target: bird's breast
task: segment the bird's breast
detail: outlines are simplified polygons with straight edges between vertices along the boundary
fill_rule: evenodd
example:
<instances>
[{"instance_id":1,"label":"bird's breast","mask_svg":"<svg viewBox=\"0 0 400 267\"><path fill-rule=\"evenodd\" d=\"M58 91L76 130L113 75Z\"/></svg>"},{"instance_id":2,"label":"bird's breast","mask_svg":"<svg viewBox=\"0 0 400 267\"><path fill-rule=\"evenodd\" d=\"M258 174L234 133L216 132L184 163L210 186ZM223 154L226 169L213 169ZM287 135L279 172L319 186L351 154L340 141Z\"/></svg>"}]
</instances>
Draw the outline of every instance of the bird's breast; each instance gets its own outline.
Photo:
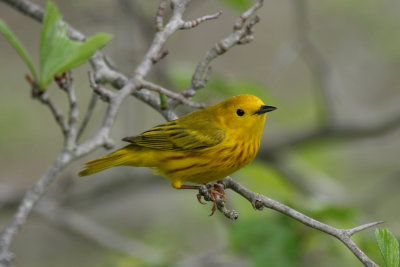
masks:
<instances>
[{"instance_id":1,"label":"bird's breast","mask_svg":"<svg viewBox=\"0 0 400 267\"><path fill-rule=\"evenodd\" d=\"M260 139L254 138L233 138L221 144L220 149L216 150L213 154L214 154L214 158L218 159L217 162L223 166L236 170L246 165L252 161L255 157L258 151L260 144Z\"/></svg>"}]
</instances>

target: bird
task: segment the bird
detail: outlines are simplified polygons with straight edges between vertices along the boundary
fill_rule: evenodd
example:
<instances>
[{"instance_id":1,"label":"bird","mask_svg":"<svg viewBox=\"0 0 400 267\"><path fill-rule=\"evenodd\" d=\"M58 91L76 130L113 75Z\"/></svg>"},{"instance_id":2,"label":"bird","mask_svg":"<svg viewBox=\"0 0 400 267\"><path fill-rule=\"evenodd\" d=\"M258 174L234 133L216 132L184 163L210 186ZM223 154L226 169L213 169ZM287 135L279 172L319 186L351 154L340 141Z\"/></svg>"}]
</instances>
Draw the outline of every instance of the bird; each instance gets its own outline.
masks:
<instances>
[{"instance_id":1,"label":"bird","mask_svg":"<svg viewBox=\"0 0 400 267\"><path fill-rule=\"evenodd\" d=\"M79 176L87 176L117 166L149 167L153 172L169 179L172 187L179 189L199 189L201 185L220 180L249 164L255 157L259 149L267 113L277 109L273 106L265 105L262 100L251 94L241 94L227 99L212 106L197 110L174 120L156 126L136 136L126 137L121 140L131 143L103 157L85 163L85 168L79 172ZM212 214L215 212L217 195L225 197L223 189L220 185L215 184L210 195L214 203ZM204 204L198 194L198 199L200 203Z\"/></svg>"}]
</instances>

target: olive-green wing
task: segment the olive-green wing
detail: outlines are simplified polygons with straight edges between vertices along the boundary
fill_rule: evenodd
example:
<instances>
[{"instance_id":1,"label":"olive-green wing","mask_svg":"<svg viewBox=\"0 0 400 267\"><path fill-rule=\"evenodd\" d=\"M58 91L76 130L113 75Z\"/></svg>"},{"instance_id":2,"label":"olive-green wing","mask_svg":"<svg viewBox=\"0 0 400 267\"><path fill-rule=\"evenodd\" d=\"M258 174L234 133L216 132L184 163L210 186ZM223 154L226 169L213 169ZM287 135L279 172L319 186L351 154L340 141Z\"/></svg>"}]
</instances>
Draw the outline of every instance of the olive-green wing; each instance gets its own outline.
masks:
<instances>
[{"instance_id":1,"label":"olive-green wing","mask_svg":"<svg viewBox=\"0 0 400 267\"><path fill-rule=\"evenodd\" d=\"M225 137L224 130L214 126L210 122L204 121L196 121L196 123L181 123L173 121L156 126L145 132L137 136L131 137L127 137L121 140L132 143L139 146L163 150L181 150L179 151L198 150L214 146L222 142Z\"/></svg>"}]
</instances>

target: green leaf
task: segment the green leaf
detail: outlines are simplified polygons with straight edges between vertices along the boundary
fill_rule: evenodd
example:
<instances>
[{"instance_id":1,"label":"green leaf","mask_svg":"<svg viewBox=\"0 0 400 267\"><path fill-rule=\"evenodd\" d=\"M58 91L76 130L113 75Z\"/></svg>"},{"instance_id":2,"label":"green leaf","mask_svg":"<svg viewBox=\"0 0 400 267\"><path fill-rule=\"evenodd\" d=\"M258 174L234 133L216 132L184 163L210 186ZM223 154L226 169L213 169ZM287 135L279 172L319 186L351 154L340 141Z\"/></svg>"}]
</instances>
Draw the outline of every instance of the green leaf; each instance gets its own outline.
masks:
<instances>
[{"instance_id":1,"label":"green leaf","mask_svg":"<svg viewBox=\"0 0 400 267\"><path fill-rule=\"evenodd\" d=\"M112 37L110 34L102 33L97 33L84 42L83 43L79 42L75 42L70 40L70 42L78 43L78 46L69 55L64 63L60 66L56 72L56 74L62 73L69 69L73 68L82 64L88 60L94 53L97 50L104 46Z\"/></svg>"},{"instance_id":2,"label":"green leaf","mask_svg":"<svg viewBox=\"0 0 400 267\"><path fill-rule=\"evenodd\" d=\"M48 1L47 4L41 32L40 45L40 75L38 84L40 89L44 89L52 80L55 75L60 74L72 68L79 66L88 60L93 54L97 50L106 44L112 37L111 35L103 33L99 33L91 37L84 42L80 42L69 39L68 34L66 29L66 25L61 25L61 15L54 3Z\"/></svg>"},{"instance_id":3,"label":"green leaf","mask_svg":"<svg viewBox=\"0 0 400 267\"><path fill-rule=\"evenodd\" d=\"M382 255L384 259L385 263L387 267L398 267L399 265L399 244L398 242L392 233L387 229L378 229L378 227L375 231L375 236Z\"/></svg>"},{"instance_id":4,"label":"green leaf","mask_svg":"<svg viewBox=\"0 0 400 267\"><path fill-rule=\"evenodd\" d=\"M35 80L37 80L37 75L31 59L24 47L12 32L10 28L0 19L0 31L10 43L17 52L25 62L30 70Z\"/></svg>"}]
</instances>

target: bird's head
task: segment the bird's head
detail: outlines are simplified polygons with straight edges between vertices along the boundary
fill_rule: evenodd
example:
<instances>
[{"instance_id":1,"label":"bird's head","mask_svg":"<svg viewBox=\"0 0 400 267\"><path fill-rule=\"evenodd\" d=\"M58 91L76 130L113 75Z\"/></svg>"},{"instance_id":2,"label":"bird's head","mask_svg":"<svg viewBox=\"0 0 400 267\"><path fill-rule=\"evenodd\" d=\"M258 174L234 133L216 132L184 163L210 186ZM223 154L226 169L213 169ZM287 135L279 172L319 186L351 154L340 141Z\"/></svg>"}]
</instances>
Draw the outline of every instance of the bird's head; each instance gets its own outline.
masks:
<instances>
[{"instance_id":1,"label":"bird's head","mask_svg":"<svg viewBox=\"0 0 400 267\"><path fill-rule=\"evenodd\" d=\"M221 102L214 106L216 115L220 120L221 123L230 129L248 131L255 132L259 131L261 133L263 129L266 116L266 112L267 113L276 109L276 107L265 105L262 100L255 96L246 94L235 96Z\"/></svg>"}]
</instances>

